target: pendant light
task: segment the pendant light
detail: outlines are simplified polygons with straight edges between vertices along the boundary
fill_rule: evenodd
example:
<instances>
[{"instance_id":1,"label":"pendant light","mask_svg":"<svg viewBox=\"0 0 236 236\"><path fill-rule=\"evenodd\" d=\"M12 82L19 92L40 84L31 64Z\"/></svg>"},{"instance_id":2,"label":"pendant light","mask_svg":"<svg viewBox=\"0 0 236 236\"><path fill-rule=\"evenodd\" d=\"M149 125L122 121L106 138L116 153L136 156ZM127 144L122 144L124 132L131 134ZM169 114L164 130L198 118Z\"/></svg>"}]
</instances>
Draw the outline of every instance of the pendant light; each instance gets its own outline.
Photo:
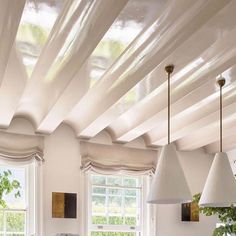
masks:
<instances>
[{"instance_id":1,"label":"pendant light","mask_svg":"<svg viewBox=\"0 0 236 236\"><path fill-rule=\"evenodd\" d=\"M222 152L222 89L225 84L225 80L226 79L222 78L218 80L218 84L220 88L220 152L216 153L215 157L212 164L199 202L199 205L203 207L229 207L231 204L236 203L236 181L233 174L229 161L227 154L224 152Z\"/></svg>"},{"instance_id":2,"label":"pendant light","mask_svg":"<svg viewBox=\"0 0 236 236\"><path fill-rule=\"evenodd\" d=\"M192 196L185 178L184 173L180 164L174 144L170 142L170 76L174 69L174 65L169 65L165 67L165 69L168 75L168 144L162 148L154 176L151 185L150 190L147 201L148 203L159 204L174 204L186 202L190 202L192 200Z\"/></svg>"}]
</instances>

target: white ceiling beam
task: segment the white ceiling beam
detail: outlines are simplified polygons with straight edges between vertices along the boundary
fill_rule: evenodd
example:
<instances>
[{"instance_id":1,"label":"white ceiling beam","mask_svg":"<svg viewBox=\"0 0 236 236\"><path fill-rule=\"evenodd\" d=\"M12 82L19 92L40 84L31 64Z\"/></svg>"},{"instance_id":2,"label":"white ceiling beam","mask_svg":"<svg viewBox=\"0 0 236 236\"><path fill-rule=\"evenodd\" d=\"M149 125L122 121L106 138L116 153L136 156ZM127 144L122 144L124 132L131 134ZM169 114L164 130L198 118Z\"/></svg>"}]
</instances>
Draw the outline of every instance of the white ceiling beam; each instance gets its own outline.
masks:
<instances>
[{"instance_id":1,"label":"white ceiling beam","mask_svg":"<svg viewBox=\"0 0 236 236\"><path fill-rule=\"evenodd\" d=\"M201 102L195 107L190 108L177 116L172 118L171 135L171 140L174 141L181 139L193 133L198 130L203 126L215 121L219 109L218 98L214 96L212 101L212 99ZM166 128L167 126L166 122L159 124L160 130L160 136L155 133L155 137L145 134L145 138L147 142L147 145L164 145L167 140ZM232 93L235 88L235 83L234 85L227 95L229 96L224 101L224 105L226 109L228 106L230 110L230 106L234 106L235 100L235 94ZM158 138L156 137L161 136Z\"/></svg>"},{"instance_id":2,"label":"white ceiling beam","mask_svg":"<svg viewBox=\"0 0 236 236\"><path fill-rule=\"evenodd\" d=\"M0 117L0 128L8 128L13 117L18 104L18 102L24 90L25 86L27 82L27 74L25 68L23 64L20 56L17 52L15 46L13 46L10 55L7 65L6 69L0 89L0 114L2 114Z\"/></svg>"},{"instance_id":3,"label":"white ceiling beam","mask_svg":"<svg viewBox=\"0 0 236 236\"><path fill-rule=\"evenodd\" d=\"M233 135L228 135L225 137L224 137L222 141L223 141L223 151L230 151L234 149L236 149L236 136L235 131ZM221 142L218 141L214 142L205 146L204 149L205 149L207 153L215 153L219 152L220 143ZM231 129L236 130L236 126Z\"/></svg>"},{"instance_id":4,"label":"white ceiling beam","mask_svg":"<svg viewBox=\"0 0 236 236\"><path fill-rule=\"evenodd\" d=\"M183 109L176 110L176 104L172 105L172 125L171 129L172 137L172 142L186 135L186 132L191 132L194 130L188 129L188 124L191 124L214 111L218 108L214 99L214 92L218 96L216 92L217 91L215 82L216 80L216 76L223 72L227 73L231 73L236 70L236 66L230 67L236 64L236 55L228 60L224 61L222 65L213 69L209 75L207 74L202 78L209 81L208 87L201 87L204 90L195 90L199 92L198 96L204 98L204 93L206 97L206 100L198 101L198 103L195 97L196 104L193 104ZM166 117L166 113L164 109L156 121L161 122L162 123L156 123L156 127L151 130L145 134L150 141L150 145L152 144L159 145L163 145L166 141L166 125L167 125L165 117ZM232 82L230 86L226 87L225 92L231 92L235 86L235 78L233 77L228 78ZM190 93L189 97L183 98L183 103L186 98L191 98L192 95ZM207 107L205 105L207 102L212 105ZM201 111L197 112L193 112L195 111L201 108ZM230 98L229 101L225 101L230 103ZM215 92L213 91L215 87ZM191 116L189 115L191 112ZM227 70L225 69L230 68ZM208 90L204 89L207 88Z\"/></svg>"},{"instance_id":5,"label":"white ceiling beam","mask_svg":"<svg viewBox=\"0 0 236 236\"><path fill-rule=\"evenodd\" d=\"M75 25L78 19L85 9L86 5L86 1L79 2L66 0L61 11L58 16L50 33L48 37L47 41L40 54L37 62L32 73L30 80L33 81L42 80L42 78L46 77L55 59L57 58L60 51L65 43L69 33Z\"/></svg>"},{"instance_id":6,"label":"white ceiling beam","mask_svg":"<svg viewBox=\"0 0 236 236\"><path fill-rule=\"evenodd\" d=\"M196 127L196 124L195 125L195 131L190 133L183 138L177 140L176 143L180 151L181 150L191 150L199 148L216 141L219 140L219 111L217 111L195 123L201 123L201 124L200 128ZM236 102L235 102L223 108L223 136L226 137L235 133L236 120L235 111L236 106ZM235 100L235 95L234 98Z\"/></svg>"},{"instance_id":7,"label":"white ceiling beam","mask_svg":"<svg viewBox=\"0 0 236 236\"><path fill-rule=\"evenodd\" d=\"M198 67L190 74L182 78L175 83L175 74L172 78L173 82L171 86L172 93L171 98L172 105L171 106L171 115L174 116L191 107L215 93L215 77L229 67L236 63L236 47L234 51L232 49L235 43L236 37L236 33L235 31L227 35L226 40L225 38L218 41L212 46L210 50L205 51L201 56L204 60L204 64ZM128 142L149 131L154 129L153 133L158 135L156 139L162 135L163 133L160 127L167 115L167 103L166 99L167 89L159 93L158 93L149 100L144 99L136 105L119 117L119 119L115 120L114 125L109 126L116 135L116 140L119 141ZM130 125L127 128L125 120L129 120ZM207 63L211 64L211 68L205 68ZM121 122L125 124L122 127L118 126ZM181 87L181 83L182 81L185 85ZM163 134L166 136L166 129ZM218 61L214 59L218 57Z\"/></svg>"},{"instance_id":8,"label":"white ceiling beam","mask_svg":"<svg viewBox=\"0 0 236 236\"><path fill-rule=\"evenodd\" d=\"M201 55L202 61L201 65L197 66L192 72L177 80L178 72L173 76L171 86L173 91L171 100L172 102L172 116L181 112L188 107L209 96L210 96L209 91L215 92L215 77L231 66L236 63L236 49L233 50L236 38L236 32L232 30L226 37L219 40ZM109 129L112 130L114 142L128 142L136 138L155 127L158 125L158 131L154 133L160 134L160 128L159 123L166 119L166 85L164 82L166 81L165 74L160 78L155 78L161 85L141 100L129 110L121 115L117 105L115 105L110 108L93 123L89 127L86 131L86 137L90 137L94 136L109 125ZM171 56L177 58L181 55L178 53ZM206 67L207 64L211 65L210 67ZM166 135L166 130L164 130L164 135ZM180 48L181 53L184 49ZM210 80L210 82L205 82Z\"/></svg>"},{"instance_id":9,"label":"white ceiling beam","mask_svg":"<svg viewBox=\"0 0 236 236\"><path fill-rule=\"evenodd\" d=\"M88 92L84 97L83 95L83 100L86 101L91 101L91 99L86 95L91 94L95 95L95 91L94 88L95 86L91 88L89 88L89 84L91 79L89 73L91 69L88 65L87 73L85 68L86 66L87 65L83 65L84 69L81 69L66 88L65 92L63 92L46 116L43 118L38 126L37 132L48 133L53 132L64 119L67 115L73 108L76 104L80 103L81 95L83 93L80 93L81 87L87 87ZM158 10L156 14L158 16L158 12L162 12L163 5L158 4ZM125 7L124 11L121 12L121 18L125 15L128 8ZM61 108L62 101L64 101L63 104L63 108ZM87 63L89 63L89 61L92 58L89 58ZM81 76L80 82L78 81ZM97 94L96 92L96 96L100 96ZM71 122L67 121L65 122L69 123ZM78 83L77 85L76 87L76 83ZM72 125L73 127L73 124L69 124ZM105 88L104 85L103 88ZM110 30L109 28L108 31ZM84 93L84 88L83 91ZM65 101L66 98L66 103Z\"/></svg>"},{"instance_id":10,"label":"white ceiling beam","mask_svg":"<svg viewBox=\"0 0 236 236\"><path fill-rule=\"evenodd\" d=\"M0 14L0 86L2 81L6 68L11 51L12 47L14 43L18 28L25 3L25 0L3 0L1 1Z\"/></svg>"},{"instance_id":11,"label":"white ceiling beam","mask_svg":"<svg viewBox=\"0 0 236 236\"><path fill-rule=\"evenodd\" d=\"M78 10L71 17L74 19L69 19L62 17L66 22L63 23L73 24L70 27L66 25L63 29L62 36L60 29L56 25L55 36L51 36L41 59L39 60L38 71L42 68L44 74L47 70L47 75L43 77L35 75L29 83L28 83L20 102L17 113L26 114L32 117L38 128L47 115L47 114L55 104L60 96L71 81L76 75L99 42L126 4L128 0L122 0L118 1L114 0L106 1L102 0L96 1L90 1L82 0L78 6ZM60 65L58 71L56 64L48 70L48 66L41 65L46 62L42 60L48 56L45 56L53 50L53 56L49 56L50 62L54 59L56 54L61 47L61 40L65 42L65 37L69 34L68 30L72 31L76 30L75 38L72 51L69 44L67 47L68 53L62 58L63 62ZM56 22L62 26L63 26L62 22L58 21ZM77 19L76 28L74 28L76 19ZM35 94L31 92L35 90Z\"/></svg>"},{"instance_id":12,"label":"white ceiling beam","mask_svg":"<svg viewBox=\"0 0 236 236\"><path fill-rule=\"evenodd\" d=\"M87 63L85 63L79 72L65 89L61 95L41 122L36 131L38 133L46 133L50 134L51 133L62 123L65 116L69 113L71 109L84 94L88 91L89 87L90 78L89 77L89 71L87 68Z\"/></svg>"},{"instance_id":13,"label":"white ceiling beam","mask_svg":"<svg viewBox=\"0 0 236 236\"><path fill-rule=\"evenodd\" d=\"M159 23L158 26L158 30L154 30L151 26L141 37L143 45L139 43L138 54L135 50L130 58L129 56L125 64L124 62L116 71L116 64L106 74L104 78L103 77L100 86L105 86L105 92L101 93L96 98L92 99L91 106L82 102L72 110L71 114L68 116L67 120L74 124L78 124L78 135L87 136L87 130L90 131L90 125L94 126L94 122L126 93L130 89L139 81L159 64L178 47L182 44L197 30L226 5L230 2L222 1L217 2L209 1L207 2L199 1L191 7L189 5L187 13L183 7L181 7L182 12L176 8L170 13L169 17L165 15L164 21ZM151 30L152 33L147 41L143 41L144 36L148 35ZM110 78L110 88L103 83L103 81L107 82ZM167 20L170 28L162 28L162 23L166 26ZM125 52L120 59L127 58ZM116 82L112 84L112 79L117 78ZM150 47L146 47L148 43ZM136 57L132 58L133 54ZM130 47L128 52L130 53Z\"/></svg>"}]
</instances>

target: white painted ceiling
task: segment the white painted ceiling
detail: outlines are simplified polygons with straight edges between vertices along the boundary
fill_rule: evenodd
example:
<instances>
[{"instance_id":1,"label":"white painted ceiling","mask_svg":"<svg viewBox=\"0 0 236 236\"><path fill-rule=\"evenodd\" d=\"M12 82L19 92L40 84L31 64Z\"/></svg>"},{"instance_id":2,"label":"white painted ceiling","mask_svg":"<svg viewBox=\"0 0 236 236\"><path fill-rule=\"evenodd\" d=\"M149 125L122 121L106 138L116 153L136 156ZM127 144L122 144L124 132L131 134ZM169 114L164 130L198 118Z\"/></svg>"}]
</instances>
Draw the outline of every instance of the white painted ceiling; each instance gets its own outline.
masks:
<instances>
[{"instance_id":1,"label":"white painted ceiling","mask_svg":"<svg viewBox=\"0 0 236 236\"><path fill-rule=\"evenodd\" d=\"M138 138L143 138L147 146L161 146L167 142L167 89L165 66L174 63L175 69L171 80L172 100L172 139L180 150L189 150L205 146L207 151L215 153L218 149L219 89L216 85L217 76L223 75L227 81L224 91L224 132L224 149L228 150L236 147L236 0L230 0L112 0L39 0L2 0L0 10L0 128L8 128L14 117L24 117L33 123L36 133L50 134L62 123L66 123L73 127L78 137L90 138L105 130L109 132L114 142L126 143Z\"/></svg>"}]
</instances>

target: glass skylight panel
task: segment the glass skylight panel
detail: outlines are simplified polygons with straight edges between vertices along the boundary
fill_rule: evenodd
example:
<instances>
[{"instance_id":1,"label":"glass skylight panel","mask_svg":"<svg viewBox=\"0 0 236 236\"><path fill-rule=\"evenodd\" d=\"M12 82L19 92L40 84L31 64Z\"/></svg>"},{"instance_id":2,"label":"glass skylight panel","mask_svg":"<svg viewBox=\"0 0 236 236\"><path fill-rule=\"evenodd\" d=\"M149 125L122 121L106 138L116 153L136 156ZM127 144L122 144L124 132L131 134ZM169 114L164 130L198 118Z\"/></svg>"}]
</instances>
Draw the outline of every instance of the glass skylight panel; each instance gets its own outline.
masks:
<instances>
[{"instance_id":1,"label":"glass skylight panel","mask_svg":"<svg viewBox=\"0 0 236 236\"><path fill-rule=\"evenodd\" d=\"M130 0L104 36L93 52L89 59L90 83L90 88L101 78L104 73L115 61L125 50L128 46L138 35L150 21L153 15L152 16L153 9L157 9L159 5L155 1L151 0L146 1L134 0Z\"/></svg>"},{"instance_id":2,"label":"glass skylight panel","mask_svg":"<svg viewBox=\"0 0 236 236\"><path fill-rule=\"evenodd\" d=\"M62 5L62 0L50 0L52 1L42 0L38 1L28 0L26 3L18 30L16 38L16 45L22 56L23 64L25 65L28 76L30 77L41 52L47 40L51 30L61 9Z\"/></svg>"}]
</instances>

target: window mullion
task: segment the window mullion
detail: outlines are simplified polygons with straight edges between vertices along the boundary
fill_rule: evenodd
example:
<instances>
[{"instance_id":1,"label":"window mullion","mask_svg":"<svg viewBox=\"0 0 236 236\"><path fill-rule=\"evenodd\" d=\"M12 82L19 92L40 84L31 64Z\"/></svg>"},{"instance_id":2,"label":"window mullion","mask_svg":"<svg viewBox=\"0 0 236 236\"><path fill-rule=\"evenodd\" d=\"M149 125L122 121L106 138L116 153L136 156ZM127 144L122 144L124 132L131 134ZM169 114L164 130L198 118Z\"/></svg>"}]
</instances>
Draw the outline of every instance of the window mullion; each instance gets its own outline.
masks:
<instances>
[{"instance_id":1,"label":"window mullion","mask_svg":"<svg viewBox=\"0 0 236 236\"><path fill-rule=\"evenodd\" d=\"M109 214L108 210L109 204L108 199L109 201L109 190L107 187L105 193L106 193L105 198L105 212L107 221L107 225L109 222ZM106 179L106 185L108 181L107 180L107 176Z\"/></svg>"},{"instance_id":2,"label":"window mullion","mask_svg":"<svg viewBox=\"0 0 236 236\"><path fill-rule=\"evenodd\" d=\"M122 188L122 207L121 205L122 209L122 213L123 221L123 226L125 223L125 196L124 198L125 194L125 188ZM124 186L124 179L122 176L122 186Z\"/></svg>"},{"instance_id":3,"label":"window mullion","mask_svg":"<svg viewBox=\"0 0 236 236\"><path fill-rule=\"evenodd\" d=\"M4 223L4 235L6 236L6 231L7 233L6 226L6 213L4 209L3 213Z\"/></svg>"}]
</instances>

